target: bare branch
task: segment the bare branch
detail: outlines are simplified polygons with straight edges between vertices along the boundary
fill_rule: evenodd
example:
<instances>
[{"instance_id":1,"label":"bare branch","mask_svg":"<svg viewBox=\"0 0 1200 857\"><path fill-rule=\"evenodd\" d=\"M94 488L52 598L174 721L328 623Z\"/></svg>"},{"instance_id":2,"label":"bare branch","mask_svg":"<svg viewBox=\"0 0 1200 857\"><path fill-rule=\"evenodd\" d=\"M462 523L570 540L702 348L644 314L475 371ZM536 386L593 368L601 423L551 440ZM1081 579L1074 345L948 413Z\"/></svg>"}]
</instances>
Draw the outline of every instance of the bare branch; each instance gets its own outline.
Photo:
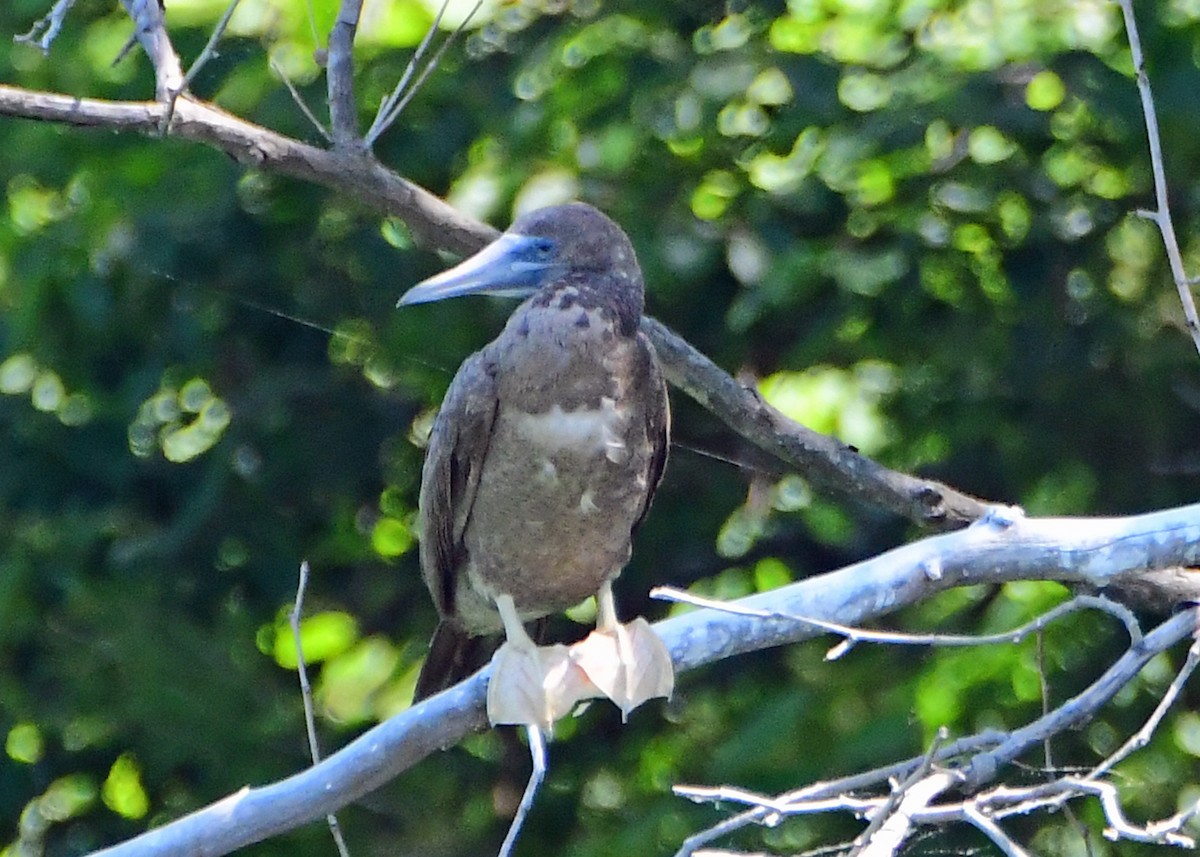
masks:
<instances>
[{"instance_id":1,"label":"bare branch","mask_svg":"<svg viewBox=\"0 0 1200 857\"><path fill-rule=\"evenodd\" d=\"M360 149L361 143L358 133L357 111L353 77L353 45L361 12L362 0L342 0L337 17L330 34L327 67L328 98L331 128L335 149Z\"/></svg>"},{"instance_id":2,"label":"bare branch","mask_svg":"<svg viewBox=\"0 0 1200 857\"><path fill-rule=\"evenodd\" d=\"M1037 746L1045 735L1061 731L1094 716L1113 695L1132 680L1151 658L1195 633L1198 610L1193 609L1170 618L1137 643L1085 691L1053 711L996 741L994 735L986 735L988 748L962 760L959 741L945 748L933 747L923 760L910 760L906 782L887 796L856 793L879 782L879 771L871 772L875 783L842 781L815 784L774 798L726 786L716 788L676 787L675 793L699 801L733 802L749 805L751 809L688 839L676 857L693 854L701 846L750 823L773 824L787 816L817 812L848 811L872 820L860 838L868 840L861 854L888 855L895 854L917 824L942 824L954 821L974 824L1007 854L1023 856L1026 852L1005 834L996 821L1012 815L1056 808L1071 799L1091 795L1100 799L1108 824L1110 838L1192 847L1191 838L1179 832L1196 808L1145 826L1134 825L1125 817L1114 785L1091 776L1060 778L1052 782L1024 788L998 787L963 802L934 805L933 800L952 787L971 791L996 777L1001 767ZM955 770L929 773L934 762L955 759L963 761ZM984 736L971 736L971 740L980 741Z\"/></svg>"},{"instance_id":3,"label":"bare branch","mask_svg":"<svg viewBox=\"0 0 1200 857\"><path fill-rule=\"evenodd\" d=\"M134 37L150 59L155 72L156 84L156 98L162 102L169 99L184 89L181 63L166 31L162 7L158 0L120 0L135 25Z\"/></svg>"},{"instance_id":4,"label":"bare branch","mask_svg":"<svg viewBox=\"0 0 1200 857\"><path fill-rule=\"evenodd\" d=\"M35 22L29 31L22 35L14 36L14 42L36 45L45 55L49 53L51 45L61 30L67 14L74 4L75 0L56 0L50 12L42 18Z\"/></svg>"},{"instance_id":5,"label":"bare branch","mask_svg":"<svg viewBox=\"0 0 1200 857\"><path fill-rule=\"evenodd\" d=\"M818 487L888 509L926 527L943 530L964 526L983 515L988 506L943 484L889 470L837 441L790 420L764 402L756 390L743 386L658 321L644 317L643 328L654 344L668 380L757 446L801 472ZM464 216L432 194L391 171L354 147L329 151L309 146L186 97L179 100L167 134L215 147L249 167L275 172L324 185L406 222L418 240L428 246L464 254L476 251L498 234L496 230ZM161 105L142 102L116 102L76 98L0 85L0 114L75 125L160 134L164 114Z\"/></svg>"},{"instance_id":6,"label":"bare branch","mask_svg":"<svg viewBox=\"0 0 1200 857\"><path fill-rule=\"evenodd\" d=\"M1168 189L1156 111L1135 17L1132 0L1119 0L1128 40L1146 127L1155 189L1156 207L1155 211L1138 211L1140 215L1152 220L1158 228L1164 243L1173 279L1176 285L1184 311L1187 328L1198 351L1200 351L1200 320L1190 286L1190 282L1184 268L1170 211Z\"/></svg>"},{"instance_id":7,"label":"bare branch","mask_svg":"<svg viewBox=\"0 0 1200 857\"><path fill-rule=\"evenodd\" d=\"M859 852L861 857L891 857L898 852L909 835L915 820L936 798L957 784L959 778L952 772L943 771L930 774L915 783L905 791L894 812L888 815L877 831L870 836L866 846Z\"/></svg>"},{"instance_id":8,"label":"bare branch","mask_svg":"<svg viewBox=\"0 0 1200 857\"><path fill-rule=\"evenodd\" d=\"M547 754L545 737L540 727L535 725L526 726L526 731L532 764L532 770L516 812L510 824L509 829L498 853L497 857L509 857L515 845L521 829L547 771Z\"/></svg>"},{"instance_id":9,"label":"bare branch","mask_svg":"<svg viewBox=\"0 0 1200 857\"><path fill-rule=\"evenodd\" d=\"M498 234L495 230L464 216L432 194L368 158L349 152L333 152L304 144L184 96L179 99L167 135L197 142L221 151L248 167L279 173L330 187L377 209L404 219L418 240L428 245L465 253L478 249ZM157 102L118 102L76 98L0 85L0 115L9 115L79 126L130 131L157 136L166 108Z\"/></svg>"},{"instance_id":10,"label":"bare branch","mask_svg":"<svg viewBox=\"0 0 1200 857\"><path fill-rule=\"evenodd\" d=\"M450 0L444 0L428 30L411 57L400 79L392 91L381 103L374 119L364 138L367 146L371 147L374 143L390 126L391 122L386 120L408 84L420 60L429 46L439 27Z\"/></svg>"},{"instance_id":11,"label":"bare branch","mask_svg":"<svg viewBox=\"0 0 1200 857\"><path fill-rule=\"evenodd\" d=\"M231 19L239 4L240 0L231 0L222 16L213 30L204 48L194 61L185 76L180 91L186 90L209 60L216 56L216 47L228 26Z\"/></svg>"},{"instance_id":12,"label":"bare branch","mask_svg":"<svg viewBox=\"0 0 1200 857\"><path fill-rule=\"evenodd\" d=\"M658 321L646 317L642 328L651 338L669 381L717 416L735 432L795 468L817 487L839 496L852 496L894 511L923 526L943 530L964 526L984 515L986 504L936 481L921 479L888 470L836 439L817 433L791 420L763 400L759 393L735 380Z\"/></svg>"},{"instance_id":13,"label":"bare branch","mask_svg":"<svg viewBox=\"0 0 1200 857\"><path fill-rule=\"evenodd\" d=\"M172 91L167 101L167 108L160 126L163 131L169 126L174 112L178 97L189 88L195 77L204 66L216 53L216 47L240 1L241 0L231 0L225 12L211 34L205 46L185 76L178 89Z\"/></svg>"},{"instance_id":14,"label":"bare branch","mask_svg":"<svg viewBox=\"0 0 1200 857\"><path fill-rule=\"evenodd\" d=\"M993 779L999 767L1016 759L1051 735L1059 733L1092 717L1101 706L1136 676L1151 658L1195 633L1198 614L1196 607L1175 615L1149 633L1143 640L1134 645L1099 678L1083 691L1048 714L1012 732L1008 738L995 748L976 755L963 769L965 788L972 789Z\"/></svg>"},{"instance_id":15,"label":"bare branch","mask_svg":"<svg viewBox=\"0 0 1200 857\"><path fill-rule=\"evenodd\" d=\"M899 777L907 777L930 759L929 754L865 772L806 786L773 798L755 795L737 789L688 786L674 786L674 793L697 802L713 802L730 801L748 804L753 808L731 817L685 840L675 857L689 857L704 845L720 837L752 824L769 824L777 822L784 813L793 814L792 809L801 805L815 807L819 801L875 786ZM932 757L934 762L944 762L1000 743L1005 737L1003 733L992 731L962 738L934 750ZM871 804L861 804L864 813ZM826 806L822 811L838 807Z\"/></svg>"},{"instance_id":16,"label":"bare branch","mask_svg":"<svg viewBox=\"0 0 1200 857\"><path fill-rule=\"evenodd\" d=\"M308 678L302 643L301 624L303 613L303 602L309 576L309 565L306 559L300 563L296 598L293 608L289 615L289 621L292 632L297 660L297 669L302 695L306 729L311 759L314 765L322 761L315 721L312 689ZM350 857L336 816L331 813L325 817L340 857Z\"/></svg>"},{"instance_id":17,"label":"bare branch","mask_svg":"<svg viewBox=\"0 0 1200 857\"><path fill-rule=\"evenodd\" d=\"M1099 778L1134 752L1146 746L1166 713L1174 703L1187 680L1200 661L1200 642L1195 642L1189 649L1185 662L1169 686L1151 716L1136 733L1117 750L1089 773L1089 779Z\"/></svg>"},{"instance_id":18,"label":"bare branch","mask_svg":"<svg viewBox=\"0 0 1200 857\"><path fill-rule=\"evenodd\" d=\"M302 96L286 73L272 58L268 63L284 83L294 101L303 114L326 141L332 143L332 135L310 109Z\"/></svg>"},{"instance_id":19,"label":"bare branch","mask_svg":"<svg viewBox=\"0 0 1200 857\"><path fill-rule=\"evenodd\" d=\"M896 852L906 839L911 826L907 820L915 809L923 809L935 797L952 784L948 782L940 787L930 788L930 775L933 769L933 760L949 734L945 727L941 727L921 762L904 781L897 784L878 811L872 814L868 826L856 839L856 846L851 852L850 857L878 857ZM911 803L916 795L917 804Z\"/></svg>"},{"instance_id":20,"label":"bare branch","mask_svg":"<svg viewBox=\"0 0 1200 857\"><path fill-rule=\"evenodd\" d=\"M894 610L940 589L960 584L1025 579L1092 579L1200 560L1200 504L1126 519L1018 519L1006 527L987 525L933 537L838 571L741 600L742 607L855 622ZM489 666L466 681L386 721L314 767L276 784L238 793L192 815L153 830L103 853L108 857L189 853L221 854L323 816L375 789L433 752L453 744L485 724L484 705ZM1195 632L1195 612L1176 614L1134 646L1093 685L1047 717L1002 737L971 742L989 748L975 753L963 770L971 786L991 780L998 768L1040 742L1048 731L1079 723L1135 675L1151 656ZM697 609L654 626L671 653L676 670L682 672L734 655L813 637L816 631L811 624ZM944 573L932 581L924 571L929 555L942 555Z\"/></svg>"},{"instance_id":21,"label":"bare branch","mask_svg":"<svg viewBox=\"0 0 1200 857\"><path fill-rule=\"evenodd\" d=\"M366 146L370 147L393 125L412 98L419 92L428 76L436 69L444 52L465 29L481 7L484 0L478 0L464 19L442 43L410 87L409 83L417 64L427 49L439 26L450 0L445 0L425 36L414 53L397 85L381 104L374 120L365 137Z\"/></svg>"},{"instance_id":22,"label":"bare branch","mask_svg":"<svg viewBox=\"0 0 1200 857\"><path fill-rule=\"evenodd\" d=\"M1094 609L1114 615L1122 621L1133 643L1141 640L1142 632L1135 616L1124 606L1106 598L1094 596L1077 596L1047 611L1029 622L1009 631L986 635L918 634L871 630L803 616L779 613L774 611L749 609L737 604L707 598L670 587L655 587L649 594L653 598L747 616L762 618L781 618L811 625L815 628L841 635L850 643L865 642L894 645L913 645L947 647L977 646L1019 642L1034 633L1038 633L1062 616L1085 609ZM826 660L834 660L841 657L847 650L840 644L826 656Z\"/></svg>"},{"instance_id":23,"label":"bare branch","mask_svg":"<svg viewBox=\"0 0 1200 857\"><path fill-rule=\"evenodd\" d=\"M1030 857L1029 853L1015 842L990 818L980 811L972 801L963 805L964 818L987 836L1001 851L1007 857Z\"/></svg>"}]
</instances>

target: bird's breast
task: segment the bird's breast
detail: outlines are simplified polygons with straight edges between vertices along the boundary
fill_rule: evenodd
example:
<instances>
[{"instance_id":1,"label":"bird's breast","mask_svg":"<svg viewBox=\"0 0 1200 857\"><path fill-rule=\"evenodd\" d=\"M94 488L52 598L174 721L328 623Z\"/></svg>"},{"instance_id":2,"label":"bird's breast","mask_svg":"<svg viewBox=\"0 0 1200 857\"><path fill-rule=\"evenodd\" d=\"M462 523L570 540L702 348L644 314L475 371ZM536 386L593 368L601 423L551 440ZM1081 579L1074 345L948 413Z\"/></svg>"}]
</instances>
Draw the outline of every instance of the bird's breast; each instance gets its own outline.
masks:
<instances>
[{"instance_id":1,"label":"bird's breast","mask_svg":"<svg viewBox=\"0 0 1200 857\"><path fill-rule=\"evenodd\" d=\"M568 410L557 404L542 412L534 413L518 410L512 416L513 427L516 434L526 442L535 456L538 450L549 455L567 452L584 458L600 454L613 463L620 463L628 458L625 435L628 422L628 408L621 406L611 397L601 396L597 407L581 406Z\"/></svg>"}]
</instances>

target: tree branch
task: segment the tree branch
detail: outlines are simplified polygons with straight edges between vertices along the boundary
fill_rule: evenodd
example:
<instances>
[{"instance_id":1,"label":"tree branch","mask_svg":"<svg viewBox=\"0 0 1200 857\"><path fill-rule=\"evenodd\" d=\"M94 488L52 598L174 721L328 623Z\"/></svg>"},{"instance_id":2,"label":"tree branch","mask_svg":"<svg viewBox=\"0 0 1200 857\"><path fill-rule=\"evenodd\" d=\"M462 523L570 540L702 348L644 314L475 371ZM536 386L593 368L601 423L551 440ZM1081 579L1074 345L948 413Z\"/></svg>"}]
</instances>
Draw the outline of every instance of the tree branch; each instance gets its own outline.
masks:
<instances>
[{"instance_id":1,"label":"tree branch","mask_svg":"<svg viewBox=\"0 0 1200 857\"><path fill-rule=\"evenodd\" d=\"M1191 290L1191 284L1185 271L1171 215L1165 169L1156 111L1138 31L1132 0L1119 0L1127 36L1145 123L1155 189L1156 207L1154 211L1138 211L1139 214L1153 221L1159 230L1165 247L1170 268L1184 310L1186 326L1196 348L1200 352L1200 320Z\"/></svg>"},{"instance_id":2,"label":"tree branch","mask_svg":"<svg viewBox=\"0 0 1200 857\"><path fill-rule=\"evenodd\" d=\"M967 583L992 583L1023 579L1049 579L1098 585L1149 569L1200 562L1200 508L1199 504L1144 515L1110 519L1026 518L997 522L993 516L958 532L931 537L846 568L734 602L750 610L770 610L778 616L766 619L703 608L656 624L677 669L682 672L740 654L810 638L821 632L807 621L782 618L787 615L818 617L848 625L886 614L946 588ZM389 719L319 764L278 783L239 792L197 812L102 852L105 857L144 857L175 854L220 855L322 817L359 798L440 749L448 748L486 724L484 707L489 666L466 681ZM1150 633L1098 682L1105 693L1116 692L1111 675L1127 675L1131 664L1160 649L1167 634L1177 634L1195 617L1189 612ZM1040 743L1042 733L1034 725L1002 737L974 758L968 770L973 782L987 781L985 760L1008 760L1018 741ZM1081 709L1068 709L1072 718Z\"/></svg>"},{"instance_id":3,"label":"tree branch","mask_svg":"<svg viewBox=\"0 0 1200 857\"><path fill-rule=\"evenodd\" d=\"M360 153L328 151L276 133L221 110L184 96L177 103L166 135L207 145L254 169L273 172L320 184L356 199L373 208L404 220L422 244L461 253L473 252L498 234L495 230L460 214L440 199ZM156 102L119 102L73 97L0 85L0 114L78 126L134 132L152 136L160 135L165 106Z\"/></svg>"},{"instance_id":4,"label":"tree branch","mask_svg":"<svg viewBox=\"0 0 1200 857\"><path fill-rule=\"evenodd\" d=\"M49 53L51 45L61 30L65 20L66 16L74 4L75 0L56 0L50 12L36 22L25 34L14 36L14 42L36 45L45 54Z\"/></svg>"},{"instance_id":5,"label":"tree branch","mask_svg":"<svg viewBox=\"0 0 1200 857\"><path fill-rule=\"evenodd\" d=\"M686 840L676 857L693 854L699 847L749 824L775 824L784 817L822 812L841 811L872 819L869 828L859 837L868 841L861 853L883 856L897 853L917 824L944 824L957 821L972 824L989 836L1006 854L1022 855L1026 853L1001 830L996 821L1037 810L1052 810L1080 796L1096 796L1101 802L1113 838L1194 847L1191 838L1180 832L1194 809L1139 828L1126 819L1115 787L1099 777L1110 769L1109 759L1083 777L1067 776L1031 787L1000 786L966 799L933 805L932 801L951 788L972 793L996 778L1000 768L1037 747L1046 738L1089 720L1122 688L1128 685L1152 658L1197 633L1197 609L1176 614L1129 647L1125 654L1081 693L1025 726L1006 734L987 733L961 739L944 748L934 747L925 758L835 781L818 783L773 798L733 787L676 787L675 792L698 802L735 802L750 808ZM887 795L859 792L905 775L908 781ZM1177 690L1191 670L1185 667L1171 686ZM956 762L954 771L939 770L931 764ZM1153 728L1154 716L1141 731ZM962 752L974 746L973 756Z\"/></svg>"},{"instance_id":6,"label":"tree branch","mask_svg":"<svg viewBox=\"0 0 1200 857\"><path fill-rule=\"evenodd\" d=\"M642 326L654 344L669 380L744 437L796 469L819 488L883 507L924 527L946 530L963 526L984 514L986 504L936 481L921 479L889 470L838 441L797 424L766 403L756 391L739 383L661 323L646 317ZM177 102L166 134L217 148L246 166L321 184L405 221L419 241L428 246L464 254L476 251L499 234L492 228L461 214L433 194L392 171L359 149L320 149L279 134L192 99L183 96ZM118 102L76 98L0 85L0 114L80 126L159 134L165 114L163 105L153 102Z\"/></svg>"},{"instance_id":7,"label":"tree branch","mask_svg":"<svg viewBox=\"0 0 1200 857\"><path fill-rule=\"evenodd\" d=\"M329 40L327 72L328 94L331 130L335 149L357 149L361 142L358 133L357 111L353 75L353 45L361 10L362 0L342 0Z\"/></svg>"},{"instance_id":8,"label":"tree branch","mask_svg":"<svg viewBox=\"0 0 1200 857\"><path fill-rule=\"evenodd\" d=\"M139 43L150 59L155 72L156 84L156 99L166 101L184 90L184 77L179 57L166 31L163 14L163 9L158 0L121 0L122 4L134 22L135 30L133 38Z\"/></svg>"},{"instance_id":9,"label":"tree branch","mask_svg":"<svg viewBox=\"0 0 1200 857\"><path fill-rule=\"evenodd\" d=\"M791 420L763 400L757 391L738 382L661 323L646 317L642 326L653 342L669 381L710 411L741 436L790 465L818 487L843 497L851 497L893 511L924 527L945 530L962 527L983 515L987 504L936 481L920 479L888 469L832 437L825 436Z\"/></svg>"}]
</instances>

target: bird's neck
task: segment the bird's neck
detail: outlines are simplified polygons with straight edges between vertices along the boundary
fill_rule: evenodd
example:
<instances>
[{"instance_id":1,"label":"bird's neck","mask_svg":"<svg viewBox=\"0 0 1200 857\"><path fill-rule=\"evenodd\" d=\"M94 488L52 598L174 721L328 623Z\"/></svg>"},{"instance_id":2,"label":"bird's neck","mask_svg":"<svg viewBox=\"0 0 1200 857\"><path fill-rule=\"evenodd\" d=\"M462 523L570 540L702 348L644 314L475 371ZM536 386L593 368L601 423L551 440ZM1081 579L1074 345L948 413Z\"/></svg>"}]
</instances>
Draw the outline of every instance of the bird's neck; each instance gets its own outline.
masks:
<instances>
[{"instance_id":1,"label":"bird's neck","mask_svg":"<svg viewBox=\"0 0 1200 857\"><path fill-rule=\"evenodd\" d=\"M634 270L610 272L573 272L549 287L545 288L530 300L530 306L561 311L567 313L580 310L598 315L613 327L614 332L623 337L636 336L644 309L643 289L640 272Z\"/></svg>"}]
</instances>

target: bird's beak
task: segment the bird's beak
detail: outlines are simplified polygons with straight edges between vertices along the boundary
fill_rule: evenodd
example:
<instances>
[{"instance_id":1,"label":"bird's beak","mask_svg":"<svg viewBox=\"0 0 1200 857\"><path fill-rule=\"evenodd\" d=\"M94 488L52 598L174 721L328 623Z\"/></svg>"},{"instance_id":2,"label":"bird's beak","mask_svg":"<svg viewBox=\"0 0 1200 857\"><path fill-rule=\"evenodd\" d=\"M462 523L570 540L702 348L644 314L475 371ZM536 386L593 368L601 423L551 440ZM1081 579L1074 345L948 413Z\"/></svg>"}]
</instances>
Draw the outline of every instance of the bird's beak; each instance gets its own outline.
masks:
<instances>
[{"instance_id":1,"label":"bird's beak","mask_svg":"<svg viewBox=\"0 0 1200 857\"><path fill-rule=\"evenodd\" d=\"M539 289L554 262L546 257L544 241L517 234L506 233L479 252L455 266L412 287L398 300L397 307L431 302L471 294L484 294L517 297L527 297Z\"/></svg>"}]
</instances>

